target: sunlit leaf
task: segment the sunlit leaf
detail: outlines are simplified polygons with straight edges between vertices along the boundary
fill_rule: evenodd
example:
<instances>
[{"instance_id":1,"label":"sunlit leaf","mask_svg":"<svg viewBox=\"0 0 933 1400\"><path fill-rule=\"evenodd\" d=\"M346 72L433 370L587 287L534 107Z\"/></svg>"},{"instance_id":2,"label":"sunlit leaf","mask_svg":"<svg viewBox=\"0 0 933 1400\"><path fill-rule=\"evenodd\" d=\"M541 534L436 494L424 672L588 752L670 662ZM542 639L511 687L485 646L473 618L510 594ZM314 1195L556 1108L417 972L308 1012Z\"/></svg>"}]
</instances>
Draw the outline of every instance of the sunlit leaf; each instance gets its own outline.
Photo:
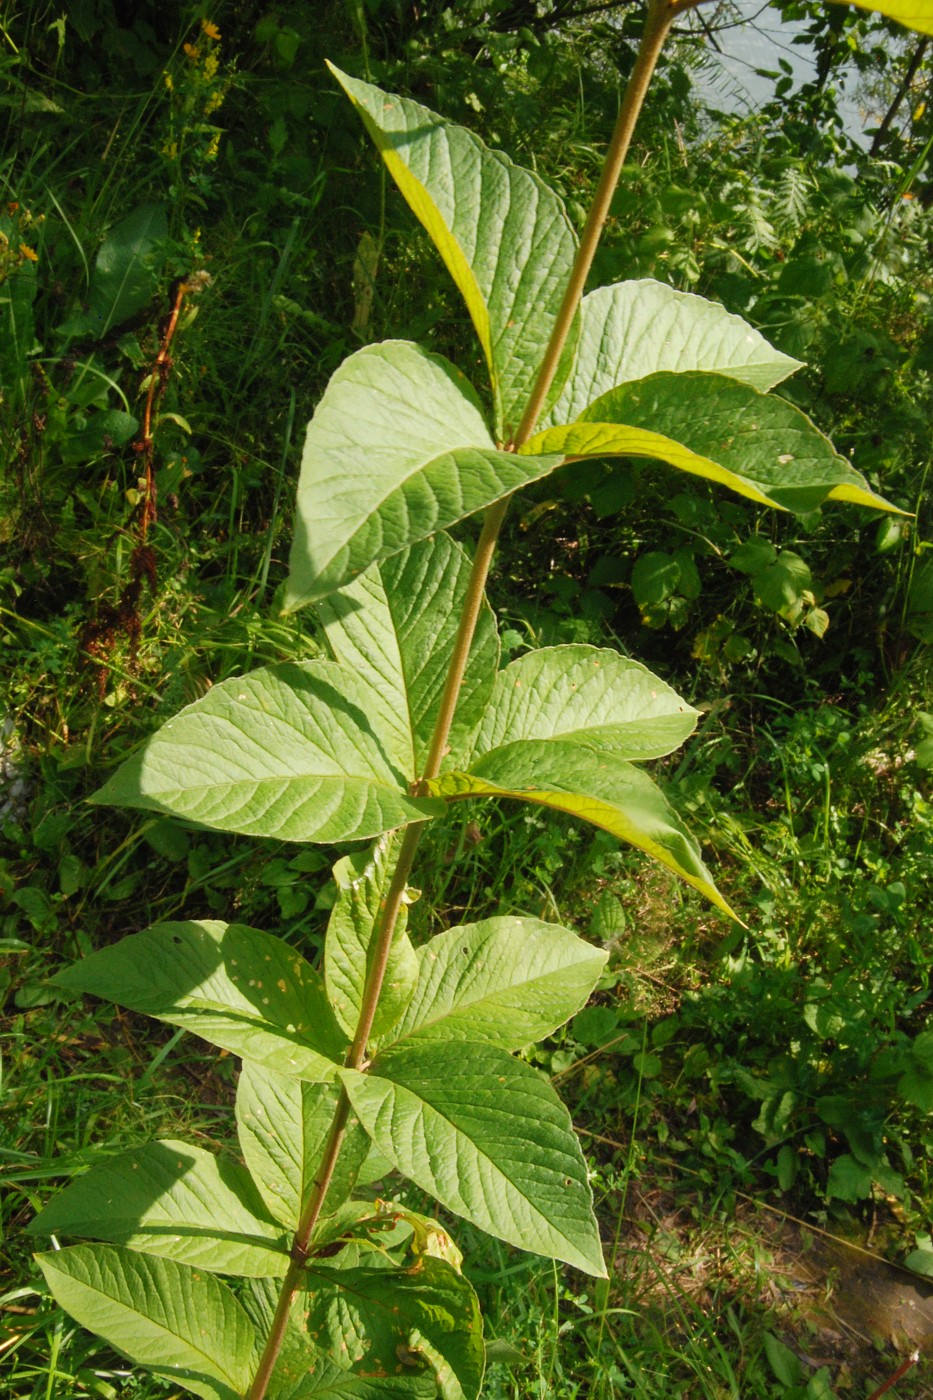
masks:
<instances>
[{"instance_id":1,"label":"sunlit leaf","mask_svg":"<svg viewBox=\"0 0 933 1400\"><path fill-rule=\"evenodd\" d=\"M800 513L810 512L829 499L889 510L897 509L878 495L803 414L787 402L720 375L658 373L613 390L591 404L575 423L538 432L520 451L549 454L562 451L570 459L614 455L652 458L721 484L756 502Z\"/></svg>"},{"instance_id":2,"label":"sunlit leaf","mask_svg":"<svg viewBox=\"0 0 933 1400\"><path fill-rule=\"evenodd\" d=\"M729 376L764 392L801 367L800 362L773 348L760 333L719 304L646 278L622 282L590 292L582 301L580 338L573 368L561 394L541 426L573 423L592 402L617 386L661 371L678 372L703 371Z\"/></svg>"},{"instance_id":3,"label":"sunlit leaf","mask_svg":"<svg viewBox=\"0 0 933 1400\"><path fill-rule=\"evenodd\" d=\"M646 667L615 652L582 644L540 649L520 657L498 674L492 698L471 743L466 765L494 749L518 740L567 740L632 761L664 756L682 743L694 730L698 713ZM458 761L455 753L447 766Z\"/></svg>"},{"instance_id":4,"label":"sunlit leaf","mask_svg":"<svg viewBox=\"0 0 933 1400\"><path fill-rule=\"evenodd\" d=\"M324 955L325 984L333 1011L349 1036L354 1036L360 1015L367 973L372 961L374 941L397 860L398 837L384 836L374 848L343 858L333 869L338 894L328 923ZM407 909L404 903L398 915L382 988L372 1027L372 1036L377 1039L397 1021L407 1005L418 976L418 958L406 932Z\"/></svg>"},{"instance_id":5,"label":"sunlit leaf","mask_svg":"<svg viewBox=\"0 0 933 1400\"><path fill-rule=\"evenodd\" d=\"M597 1277L605 1274L585 1164L567 1112L544 1076L494 1045L456 1043L412 1045L380 1054L368 1073L346 1070L340 1074L363 1125L395 1167L448 1209L518 1247L565 1261Z\"/></svg>"},{"instance_id":6,"label":"sunlit leaf","mask_svg":"<svg viewBox=\"0 0 933 1400\"><path fill-rule=\"evenodd\" d=\"M580 1009L593 989L608 956L567 929L531 918L500 917L443 931L419 949L420 975L408 1008L393 1034L393 1042L454 1041L488 1042L513 1050L549 1035Z\"/></svg>"},{"instance_id":7,"label":"sunlit leaf","mask_svg":"<svg viewBox=\"0 0 933 1400\"><path fill-rule=\"evenodd\" d=\"M933 0L851 0L852 3L863 9L882 14L915 31L924 34L933 34ZM835 4L845 0L833 0Z\"/></svg>"},{"instance_id":8,"label":"sunlit leaf","mask_svg":"<svg viewBox=\"0 0 933 1400\"><path fill-rule=\"evenodd\" d=\"M335 659L369 680L380 735L393 735L393 756L403 771L413 776L422 774L467 589L471 563L466 551L443 532L370 568L355 582L321 600L317 606ZM449 743L456 744L459 735L474 728L488 700L498 668L499 650L495 619L485 598L480 609Z\"/></svg>"},{"instance_id":9,"label":"sunlit leaf","mask_svg":"<svg viewBox=\"0 0 933 1400\"><path fill-rule=\"evenodd\" d=\"M256 1358L256 1334L245 1312L229 1288L213 1276L168 1259L157 1258L109 1245L91 1244L39 1255L36 1259L57 1302L83 1326L97 1333L132 1361L208 1400L240 1400L249 1387Z\"/></svg>"},{"instance_id":10,"label":"sunlit leaf","mask_svg":"<svg viewBox=\"0 0 933 1400\"><path fill-rule=\"evenodd\" d=\"M429 234L463 296L487 359L494 396L498 442L506 443L517 428L551 335L576 252L576 239L559 197L537 176L484 145L472 132L447 122L422 105L346 76L331 65L331 69L356 107L399 189ZM577 333L575 321L551 396L557 393L568 371Z\"/></svg>"},{"instance_id":11,"label":"sunlit leaf","mask_svg":"<svg viewBox=\"0 0 933 1400\"><path fill-rule=\"evenodd\" d=\"M437 811L436 804L407 797L408 775L399 771L372 721L372 691L365 680L333 662L283 663L216 686L161 727L94 795L95 802L167 812L212 828L286 840L326 842L369 838Z\"/></svg>"},{"instance_id":12,"label":"sunlit leaf","mask_svg":"<svg viewBox=\"0 0 933 1400\"><path fill-rule=\"evenodd\" d=\"M258 1190L271 1214L291 1229L295 1229L321 1163L338 1102L339 1088L334 1084L313 1084L279 1074L247 1061L240 1072L237 1089L236 1112L240 1148ZM368 1151L370 1141L352 1114L324 1204L326 1214L335 1210L352 1190L360 1167Z\"/></svg>"},{"instance_id":13,"label":"sunlit leaf","mask_svg":"<svg viewBox=\"0 0 933 1400\"><path fill-rule=\"evenodd\" d=\"M470 515L560 465L561 456L543 454L537 464L496 448L475 394L463 376L442 358L405 341L389 341L365 347L348 358L333 375L308 427L298 486L296 521L285 600L286 611L317 600L348 583L372 565Z\"/></svg>"},{"instance_id":14,"label":"sunlit leaf","mask_svg":"<svg viewBox=\"0 0 933 1400\"><path fill-rule=\"evenodd\" d=\"M509 744L476 761L470 773L446 773L430 784L431 791L450 798L485 795L515 798L563 812L601 828L646 852L701 892L731 918L737 917L716 888L692 836L649 777L631 764L608 753L600 753L571 742L531 740Z\"/></svg>"},{"instance_id":15,"label":"sunlit leaf","mask_svg":"<svg viewBox=\"0 0 933 1400\"><path fill-rule=\"evenodd\" d=\"M287 1075L318 1082L332 1079L347 1043L335 1022L317 972L291 947L276 937L245 926L214 921L191 921L158 925L93 954L56 974L57 985L93 994L126 1007L182 1027L219 1046Z\"/></svg>"},{"instance_id":16,"label":"sunlit leaf","mask_svg":"<svg viewBox=\"0 0 933 1400\"><path fill-rule=\"evenodd\" d=\"M245 1276L283 1276L288 1266L288 1242L280 1227L266 1216L249 1174L236 1164L220 1160L204 1150L181 1142L163 1141L129 1149L76 1179L49 1202L28 1227L32 1233L59 1234L102 1240L220 1273Z\"/></svg>"}]
</instances>

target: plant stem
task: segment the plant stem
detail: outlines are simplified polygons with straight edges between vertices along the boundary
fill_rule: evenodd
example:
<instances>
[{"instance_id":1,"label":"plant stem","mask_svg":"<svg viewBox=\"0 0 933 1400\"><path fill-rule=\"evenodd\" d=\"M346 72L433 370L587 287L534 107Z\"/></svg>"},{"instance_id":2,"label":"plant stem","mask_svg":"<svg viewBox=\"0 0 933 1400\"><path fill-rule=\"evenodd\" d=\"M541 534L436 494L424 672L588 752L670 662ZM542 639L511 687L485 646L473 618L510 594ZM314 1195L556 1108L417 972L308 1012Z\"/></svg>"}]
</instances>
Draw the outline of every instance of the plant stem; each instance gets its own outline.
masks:
<instances>
[{"instance_id":1,"label":"plant stem","mask_svg":"<svg viewBox=\"0 0 933 1400\"><path fill-rule=\"evenodd\" d=\"M551 387L579 305L636 123L660 54L674 20L682 12L699 4L703 0L649 0L644 30L634 66L629 78L602 172L581 237L578 251L553 332L520 425L512 440L512 447L520 447L531 437Z\"/></svg>"},{"instance_id":2,"label":"plant stem","mask_svg":"<svg viewBox=\"0 0 933 1400\"><path fill-rule=\"evenodd\" d=\"M577 309L614 190L661 49L676 15L701 0L649 0L645 31L609 149L606 163L587 222L558 318L531 397L511 446L518 448L531 436L548 392ZM424 773L412 788L422 794L428 781L439 776L498 538L511 498L507 496L486 508ZM281 1346L294 1297L299 1292L311 1237L319 1220L343 1142L350 1113L350 1101L342 1088L319 1169L293 1241L292 1256L256 1375L247 1400L264 1400ZM364 1061L397 924L414 858L426 821L407 826L375 936L374 950L364 987L356 1030L345 1060L346 1068L359 1069Z\"/></svg>"}]
</instances>

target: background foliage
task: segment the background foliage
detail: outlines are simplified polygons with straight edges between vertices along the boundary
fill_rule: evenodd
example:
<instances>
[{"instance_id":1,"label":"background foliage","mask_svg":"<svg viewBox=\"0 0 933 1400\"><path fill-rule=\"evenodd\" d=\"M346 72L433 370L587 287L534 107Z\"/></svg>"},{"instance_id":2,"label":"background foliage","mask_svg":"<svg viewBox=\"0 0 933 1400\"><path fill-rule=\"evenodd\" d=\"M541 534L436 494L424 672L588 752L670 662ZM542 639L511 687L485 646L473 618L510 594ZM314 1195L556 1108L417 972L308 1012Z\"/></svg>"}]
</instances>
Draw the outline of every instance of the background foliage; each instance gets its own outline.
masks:
<instances>
[{"instance_id":1,"label":"background foliage","mask_svg":"<svg viewBox=\"0 0 933 1400\"><path fill-rule=\"evenodd\" d=\"M930 963L929 644L933 619L927 483L931 373L928 57L924 43L859 12L793 3L782 14L810 31L815 76L801 84L780 52L762 80L766 98L752 114L722 113L692 90L711 62L701 30L672 49L637 136L593 281L646 275L720 300L809 366L783 389L912 520L881 522L853 507L794 522L638 464L578 466L535 487L509 528L491 586L512 655L556 641L614 642L638 655L708 714L696 740L658 776L704 838L721 884L751 931L730 930L606 838L524 813L471 811L429 838L444 876L411 914L422 936L468 906L475 918L512 911L571 920L611 954L596 1002L528 1057L557 1078L590 1142L605 1239L615 1240L616 1277L607 1293L477 1241L471 1275L513 1368L493 1371L490 1395L865 1394L894 1366L867 1346L847 1368L811 1314L760 1285L763 1252L794 1273L758 1202L804 1222L794 1259L813 1230L870 1240L873 1251L932 1275ZM625 6L403 3L138 7L91 0L58 11L37 1L3 17L0 401L0 635L3 651L0 907L4 1014L4 1302L10 1396L161 1393L69 1323L41 1292L22 1230L55 1182L119 1147L195 1129L209 1147L234 1090L231 1064L114 1009L66 999L46 981L59 965L157 919L219 917L272 927L313 957L329 912L318 890L330 853L246 842L82 805L107 769L182 703L257 663L317 654L303 617L276 618L298 445L328 376L348 351L388 335L419 340L474 371L471 330L423 236L370 157L356 122L322 66L325 57L466 123L552 182L579 223L633 53L639 15ZM146 528L140 440L145 392L179 280L203 268L211 283L184 298L154 435L159 518ZM843 123L839 100L858 78L877 118L866 142Z\"/></svg>"}]
</instances>

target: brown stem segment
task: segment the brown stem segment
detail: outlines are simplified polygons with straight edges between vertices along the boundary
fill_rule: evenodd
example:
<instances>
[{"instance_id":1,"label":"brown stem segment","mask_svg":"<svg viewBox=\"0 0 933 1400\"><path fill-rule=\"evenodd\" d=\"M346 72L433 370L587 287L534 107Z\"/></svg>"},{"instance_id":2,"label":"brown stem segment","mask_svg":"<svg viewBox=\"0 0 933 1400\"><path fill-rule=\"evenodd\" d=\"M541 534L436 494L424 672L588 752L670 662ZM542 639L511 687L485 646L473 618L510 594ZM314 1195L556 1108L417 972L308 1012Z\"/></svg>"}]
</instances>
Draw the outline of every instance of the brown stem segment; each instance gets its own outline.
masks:
<instances>
[{"instance_id":1,"label":"brown stem segment","mask_svg":"<svg viewBox=\"0 0 933 1400\"><path fill-rule=\"evenodd\" d=\"M580 244L568 288L531 397L511 446L518 448L530 438L551 385L587 277L625 155L658 58L675 16L702 0L649 0L646 28L609 149L606 164ZM511 498L506 497L488 507L474 557L468 587L424 773L413 789L423 795L426 783L440 772L500 530ZM342 1089L314 1187L306 1203L293 1242L291 1257L266 1344L247 1400L264 1400L283 1340L293 1300L300 1290L311 1237L321 1214L343 1142L351 1109L346 1091ZM345 1061L346 1068L358 1069L363 1065L394 936L414 858L426 822L418 822L406 828L393 877L383 906L373 956L364 988L356 1031Z\"/></svg>"}]
</instances>

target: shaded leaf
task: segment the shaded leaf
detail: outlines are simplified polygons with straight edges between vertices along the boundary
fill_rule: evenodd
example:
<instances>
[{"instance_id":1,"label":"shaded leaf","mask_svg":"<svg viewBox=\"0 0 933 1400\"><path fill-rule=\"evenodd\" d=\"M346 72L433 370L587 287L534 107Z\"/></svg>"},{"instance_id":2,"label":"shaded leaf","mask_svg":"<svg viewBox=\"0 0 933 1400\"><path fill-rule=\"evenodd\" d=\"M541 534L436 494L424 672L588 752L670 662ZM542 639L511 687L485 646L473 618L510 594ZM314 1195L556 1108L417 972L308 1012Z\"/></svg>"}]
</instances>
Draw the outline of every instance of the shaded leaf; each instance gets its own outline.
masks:
<instances>
[{"instance_id":1,"label":"shaded leaf","mask_svg":"<svg viewBox=\"0 0 933 1400\"><path fill-rule=\"evenodd\" d=\"M340 1093L336 1084L313 1084L279 1074L253 1063L244 1063L237 1086L236 1113L240 1148L259 1193L273 1216L291 1229L297 1228L303 1202L307 1199L327 1141ZM337 1164L324 1204L327 1214L335 1210L353 1189L360 1166L369 1149L369 1140L352 1114Z\"/></svg>"},{"instance_id":2,"label":"shaded leaf","mask_svg":"<svg viewBox=\"0 0 933 1400\"><path fill-rule=\"evenodd\" d=\"M333 869L338 894L328 923L324 953L324 976L330 1003L345 1032L352 1038L358 1024L367 974L372 961L373 941L397 861L399 838L391 833L380 840L374 848L341 859ZM379 1002L373 1022L372 1037L377 1039L394 1025L407 1005L418 976L418 958L406 932L407 908L404 903L399 911Z\"/></svg>"},{"instance_id":3,"label":"shaded leaf","mask_svg":"<svg viewBox=\"0 0 933 1400\"><path fill-rule=\"evenodd\" d=\"M307 1271L310 1294L309 1333L327 1342L334 1360L345 1360L371 1377L404 1378L406 1374L430 1371L444 1400L476 1400L480 1393L485 1363L481 1318L477 1298L469 1282L445 1261L423 1254L411 1269L327 1269L312 1264Z\"/></svg>"},{"instance_id":4,"label":"shaded leaf","mask_svg":"<svg viewBox=\"0 0 933 1400\"><path fill-rule=\"evenodd\" d=\"M83 1326L95 1332L131 1360L208 1400L238 1400L248 1389L255 1360L256 1336L248 1317L230 1289L219 1280L171 1260L156 1258L112 1246L95 1243L35 1256L56 1301Z\"/></svg>"},{"instance_id":5,"label":"shaded leaf","mask_svg":"<svg viewBox=\"0 0 933 1400\"><path fill-rule=\"evenodd\" d=\"M520 451L524 453L563 453L569 458L601 457L615 454L661 460L680 470L720 483L759 503L804 514L831 499L892 511L897 509L878 496L803 413L785 401L720 375L658 373L613 390L591 404L573 425L548 429L535 435Z\"/></svg>"},{"instance_id":6,"label":"shaded leaf","mask_svg":"<svg viewBox=\"0 0 933 1400\"><path fill-rule=\"evenodd\" d=\"M92 954L55 975L55 984L76 991L87 992L186 1029L219 1046L288 1076L315 1081L331 1080L348 1044L333 1019L319 976L295 950L276 937L245 926L214 921L192 921L157 925Z\"/></svg>"},{"instance_id":7,"label":"shaded leaf","mask_svg":"<svg viewBox=\"0 0 933 1400\"><path fill-rule=\"evenodd\" d=\"M471 570L471 562L465 550L443 532L370 568L355 582L321 600L317 606L335 659L364 676L370 684L380 735L393 737L392 756L405 773L418 776L423 772ZM489 698L499 664L499 647L495 619L484 597L459 695L450 741L454 746L459 735L474 728Z\"/></svg>"},{"instance_id":8,"label":"shaded leaf","mask_svg":"<svg viewBox=\"0 0 933 1400\"><path fill-rule=\"evenodd\" d=\"M149 202L135 210L112 229L98 251L91 274L86 310L71 315L59 329L61 334L103 337L114 327L130 318L155 296L159 282L159 264L167 236L165 205Z\"/></svg>"},{"instance_id":9,"label":"shaded leaf","mask_svg":"<svg viewBox=\"0 0 933 1400\"><path fill-rule=\"evenodd\" d=\"M309 425L299 478L296 520L284 606L290 611L344 586L370 566L472 514L560 465L561 456L544 454L536 463L497 449L485 423L479 400L465 378L446 361L409 342L389 341L365 347L348 358L333 375Z\"/></svg>"},{"instance_id":10,"label":"shaded leaf","mask_svg":"<svg viewBox=\"0 0 933 1400\"><path fill-rule=\"evenodd\" d=\"M420 975L408 1008L394 1032L393 1042L453 1041L488 1042L506 1049L518 1049L551 1033L580 1009L593 989L608 957L567 929L531 918L499 917L446 930L419 949Z\"/></svg>"},{"instance_id":11,"label":"shaded leaf","mask_svg":"<svg viewBox=\"0 0 933 1400\"><path fill-rule=\"evenodd\" d=\"M431 1044L394 1049L379 1056L368 1073L340 1071L350 1099L367 1131L396 1168L448 1209L513 1245L569 1263L599 1277L605 1273L585 1165L566 1110L543 1075L494 1045Z\"/></svg>"},{"instance_id":12,"label":"shaded leaf","mask_svg":"<svg viewBox=\"0 0 933 1400\"><path fill-rule=\"evenodd\" d=\"M493 696L469 750L474 759L517 740L567 740L632 761L663 756L681 744L694 730L698 713L644 666L610 650L582 645L567 645L526 653L497 674Z\"/></svg>"},{"instance_id":13,"label":"shaded leaf","mask_svg":"<svg viewBox=\"0 0 933 1400\"><path fill-rule=\"evenodd\" d=\"M590 292L582 301L580 337L572 372L545 422L549 426L568 424L580 417L591 403L619 385L659 372L713 372L731 377L764 392L801 367L801 363L773 348L759 332L718 304L689 293L680 292L649 278L622 282Z\"/></svg>"},{"instance_id":14,"label":"shaded leaf","mask_svg":"<svg viewBox=\"0 0 933 1400\"><path fill-rule=\"evenodd\" d=\"M133 1148L79 1176L40 1211L28 1228L31 1233L53 1233L104 1240L216 1272L258 1277L284 1275L288 1265L288 1243L281 1229L266 1216L247 1170L216 1158L210 1152L181 1142L164 1141Z\"/></svg>"},{"instance_id":15,"label":"shaded leaf","mask_svg":"<svg viewBox=\"0 0 933 1400\"><path fill-rule=\"evenodd\" d=\"M435 244L464 299L487 359L494 398L498 441L506 443L517 429L555 323L576 251L576 238L559 197L533 173L515 165L503 153L491 151L470 131L447 122L423 106L351 78L328 65L356 107L398 187ZM568 371L579 329L576 317L550 397L558 393Z\"/></svg>"},{"instance_id":16,"label":"shaded leaf","mask_svg":"<svg viewBox=\"0 0 933 1400\"><path fill-rule=\"evenodd\" d=\"M458 772L443 774L429 785L432 792L452 798L484 795L510 797L559 810L601 828L646 852L694 887L732 919L738 918L713 884L694 839L653 782L641 770L609 753L599 753L568 741L537 741L511 743L476 761L470 773Z\"/></svg>"},{"instance_id":17,"label":"shaded leaf","mask_svg":"<svg viewBox=\"0 0 933 1400\"><path fill-rule=\"evenodd\" d=\"M366 681L333 662L285 663L222 683L170 720L93 795L96 802L167 812L212 828L285 840L328 842L369 838L410 821L437 814L436 804L407 797L408 776L398 770L371 720L372 693Z\"/></svg>"}]
</instances>

